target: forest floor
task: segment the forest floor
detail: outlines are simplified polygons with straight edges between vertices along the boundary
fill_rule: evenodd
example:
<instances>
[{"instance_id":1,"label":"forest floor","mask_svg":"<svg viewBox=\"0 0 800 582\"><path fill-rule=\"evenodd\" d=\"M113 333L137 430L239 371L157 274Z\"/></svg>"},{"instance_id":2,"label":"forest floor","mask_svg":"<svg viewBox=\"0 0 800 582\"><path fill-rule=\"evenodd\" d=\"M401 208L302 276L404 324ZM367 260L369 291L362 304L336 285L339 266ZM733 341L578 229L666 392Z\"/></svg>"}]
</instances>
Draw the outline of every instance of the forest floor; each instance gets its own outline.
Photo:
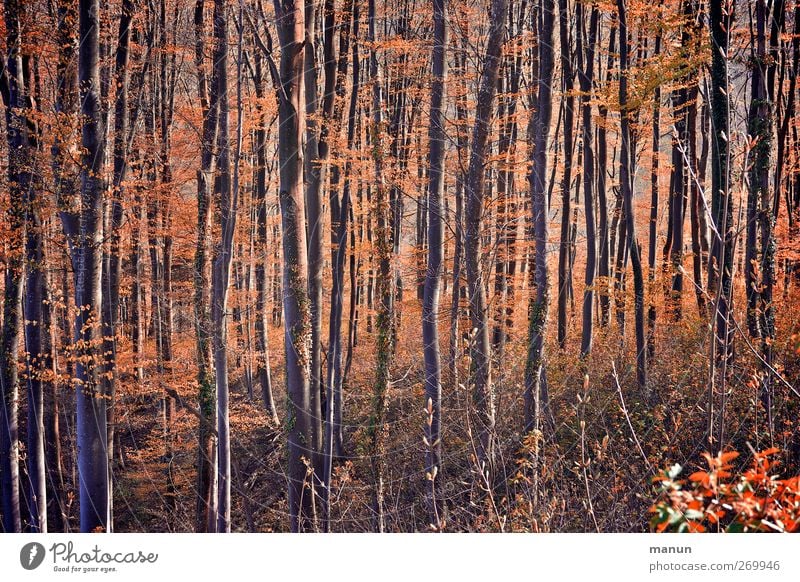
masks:
<instances>
[{"instance_id":1,"label":"forest floor","mask_svg":"<svg viewBox=\"0 0 800 582\"><path fill-rule=\"evenodd\" d=\"M494 371L499 462L490 496L477 482L467 411L471 399L466 388L444 377L443 466L440 481L448 531L647 531L654 490L651 478L675 462L690 468L703 466L708 364L707 332L687 297L684 319L657 328L658 358L649 364L654 403L643 402L635 387L630 331L622 344L616 322L598 332L593 353L581 362L576 356L580 339L575 318L564 350L548 344L548 385L555 424L545 427L545 442L539 445L522 435L523 376L526 342L523 312ZM114 475L115 531L193 531L195 508L195 470L197 458L197 419L190 409L194 400L193 341L184 334L176 344L176 357L169 384L184 400L171 422L172 460L167 462L162 403L163 390L148 369L143 387L124 379L119 392L119 453ZM403 339L394 364L387 417L389 446L385 461L386 517L389 531L428 530L424 497L423 390L418 301L409 299L404 303L399 334ZM257 398L251 401L241 374L235 374L231 398L234 531L286 531L288 527L283 427L272 427ZM362 328L345 397L345 445L348 457L336 463L332 491L332 529L336 531L371 531L371 465L366 455L366 429L372 396L374 338ZM758 402L755 359L739 337L726 410L726 447L743 452L770 447L763 410ZM794 394L776 384L774 444L783 451L783 472L800 473L800 402ZM777 367L786 378L797 378L800 371L800 312L789 308L798 289L793 287L777 308L780 340L775 347ZM285 400L280 327L271 326L272 367L277 403ZM528 460L533 447L542 445L541 496L535 508L531 500ZM442 321L442 337L447 338L447 321Z\"/></svg>"}]
</instances>

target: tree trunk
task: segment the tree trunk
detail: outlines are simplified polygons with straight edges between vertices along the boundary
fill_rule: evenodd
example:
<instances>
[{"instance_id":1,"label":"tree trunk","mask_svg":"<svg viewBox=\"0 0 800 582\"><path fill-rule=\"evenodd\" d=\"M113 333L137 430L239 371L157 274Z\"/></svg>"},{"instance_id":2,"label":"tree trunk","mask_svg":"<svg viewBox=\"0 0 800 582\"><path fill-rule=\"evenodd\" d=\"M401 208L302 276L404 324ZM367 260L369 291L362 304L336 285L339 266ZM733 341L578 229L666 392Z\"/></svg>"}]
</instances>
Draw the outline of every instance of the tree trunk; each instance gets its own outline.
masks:
<instances>
[{"instance_id":1,"label":"tree trunk","mask_svg":"<svg viewBox=\"0 0 800 582\"><path fill-rule=\"evenodd\" d=\"M220 217L220 241L215 245L212 272L211 308L213 334L212 338L217 397L218 479L217 532L230 532L231 468L230 451L229 390L227 354L227 303L236 219L238 192L231 187L230 138L228 127L228 83L227 66L228 62L227 17L225 0L214 0L214 35L216 43L214 53L214 83L211 90L217 93L218 108L217 159L217 179L215 183L215 196L219 199Z\"/></svg>"},{"instance_id":2,"label":"tree trunk","mask_svg":"<svg viewBox=\"0 0 800 582\"><path fill-rule=\"evenodd\" d=\"M20 505L20 450L18 428L19 398L19 336L23 326L23 307L22 302L26 263L30 258L31 234L26 235L27 212L33 197L29 135L24 111L27 107L23 72L22 35L23 7L18 0L7 0L6 5L6 41L8 53L5 70L7 90L2 91L5 103L8 152L8 169L9 207L6 213L8 221L8 236L5 270L5 293L3 309L2 343L0 347L0 382L2 401L0 405L0 469L2 489L3 529L6 533L21 532L22 524ZM38 477L38 472L32 471L34 478ZM26 295L26 308L30 299ZM29 395L33 388L29 386Z\"/></svg>"},{"instance_id":3,"label":"tree trunk","mask_svg":"<svg viewBox=\"0 0 800 582\"><path fill-rule=\"evenodd\" d=\"M476 417L476 447L478 468L484 476L492 476L494 467L494 444L495 406L491 372L491 345L489 335L488 310L486 292L481 267L482 255L485 167L488 151L488 140L491 127L491 114L495 96L505 25L507 0L491 0L490 26L475 113L475 120L472 133L468 171L465 183L465 216L466 220L465 259L473 333L471 348L471 378Z\"/></svg>"},{"instance_id":4,"label":"tree trunk","mask_svg":"<svg viewBox=\"0 0 800 582\"><path fill-rule=\"evenodd\" d=\"M524 406L525 410L525 431L534 435L533 467L534 479L533 495L534 503L538 502L538 490L542 419L548 405L547 399L544 342L544 337L549 307L549 279L547 255L549 212L547 190L547 153L552 114L552 88L549 80L552 79L554 64L553 40L555 24L555 0L539 0L538 8L539 16L537 24L538 68L536 98L530 119L529 135L534 136L530 175L531 206L535 252L534 278L535 296L531 303L529 317L529 344L525 372Z\"/></svg>"},{"instance_id":5,"label":"tree trunk","mask_svg":"<svg viewBox=\"0 0 800 582\"><path fill-rule=\"evenodd\" d=\"M310 395L311 415L311 456L316 480L320 479L322 471L321 453L322 449L322 353L321 344L322 336L323 216L322 188L325 180L327 161L319 154L320 127L328 124L323 110L321 123L317 118L319 101L317 86L316 40L317 0L305 0L305 21L304 70L306 126L304 169L305 174L308 259L308 293L310 301L311 327Z\"/></svg>"},{"instance_id":6,"label":"tree trunk","mask_svg":"<svg viewBox=\"0 0 800 582\"><path fill-rule=\"evenodd\" d=\"M714 329L717 341L712 344L710 363L709 396L707 406L707 429L709 442L714 452L721 450L724 438L724 395L730 351L732 330L729 324L729 314L731 310L733 261L732 202L730 191L730 156L728 140L730 135L729 116L728 43L735 1L721 0L709 0L709 24L711 35L711 92L712 174L712 230L714 234L709 255L709 291L714 294ZM717 394L721 395L718 412L716 406ZM720 419L719 426L714 426L717 415Z\"/></svg>"},{"instance_id":7,"label":"tree trunk","mask_svg":"<svg viewBox=\"0 0 800 582\"><path fill-rule=\"evenodd\" d=\"M341 457L343 452L342 383L342 342L341 333L343 309L345 259L347 255L348 227L351 212L350 191L350 161L345 166L345 183L340 197L339 191L342 169L338 163L332 167L329 198L331 211L331 253L332 275L331 306L329 325L329 341L326 389L325 432L324 436L323 497L324 530L330 532L330 486L334 456ZM344 95L349 53L351 24L353 20L353 4L351 0L344 6L337 62L334 46L335 12L332 0L325 0L325 55L326 87L333 78L333 89L330 94L333 105L332 127L321 143L327 156L328 144L328 134L338 138L341 125L339 121L344 111ZM353 67L353 82L348 119L347 142L348 149L352 148L355 132L355 120L357 104L359 64L358 55L354 52ZM351 302L356 296L356 286L351 284ZM326 99L330 93L326 90Z\"/></svg>"},{"instance_id":8,"label":"tree trunk","mask_svg":"<svg viewBox=\"0 0 800 582\"><path fill-rule=\"evenodd\" d=\"M619 19L620 43L620 74L619 97L621 116L620 185L625 213L627 245L629 247L634 284L637 383L640 393L646 394L647 386L647 358L644 327L644 289L639 245L636 237L632 185L631 162L630 125L629 116L632 112L628 105L628 43L626 9L626 0L617 0Z\"/></svg>"},{"instance_id":9,"label":"tree trunk","mask_svg":"<svg viewBox=\"0 0 800 582\"><path fill-rule=\"evenodd\" d=\"M285 327L288 445L289 508L292 532L309 530L311 516L312 490L308 489L306 460L311 439L310 364L311 317L308 293L308 259L306 242L302 144L305 128L303 76L305 27L304 8L300 0L275 0L275 13L281 47L279 107L279 142L280 184L279 189L283 234L283 314Z\"/></svg>"},{"instance_id":10,"label":"tree trunk","mask_svg":"<svg viewBox=\"0 0 800 582\"><path fill-rule=\"evenodd\" d=\"M374 528L377 533L384 533L386 528L384 509L384 486L383 479L386 449L387 428L384 422L394 349L395 329L395 279L392 272L392 214L384 182L384 156L382 134L385 130L383 116L383 94L376 47L377 33L377 18L375 0L369 0L368 6L369 12L368 16L369 26L368 39L371 44L369 74L372 90L371 148L375 174L374 193L376 224L374 245L379 268L378 289L380 296L375 325L377 333L376 350L376 374L372 413L369 424L370 454L373 475L372 502Z\"/></svg>"},{"instance_id":11,"label":"tree trunk","mask_svg":"<svg viewBox=\"0 0 800 582\"><path fill-rule=\"evenodd\" d=\"M217 445L215 435L217 422L216 417L217 396L215 391L211 337L210 291L211 275L210 248L212 205L210 190L214 181L215 165L214 145L217 138L218 94L216 90L211 93L209 101L208 83L205 71L205 49L204 0L197 0L194 16L195 36L195 62L198 78L198 89L203 115L201 150L201 167L197 174L198 229L194 265L194 304L197 351L198 407L200 412L197 485L198 493L195 530L199 532L209 532L216 531L216 471ZM216 67L212 73L211 85L216 86Z\"/></svg>"},{"instance_id":12,"label":"tree trunk","mask_svg":"<svg viewBox=\"0 0 800 582\"><path fill-rule=\"evenodd\" d=\"M106 401L100 381L102 358L97 342L102 340L99 324L102 301L101 277L102 273L103 213L103 164L105 149L105 132L102 121L100 97L99 52L99 0L79 0L80 36L78 70L82 122L81 207L79 233L76 250L77 260L75 292L75 302L78 309L75 324L75 335L79 358L76 365L78 471L80 486L80 528L82 532L107 530L110 520Z\"/></svg>"},{"instance_id":13,"label":"tree trunk","mask_svg":"<svg viewBox=\"0 0 800 582\"><path fill-rule=\"evenodd\" d=\"M594 284L597 260L593 186L594 180L594 153L592 149L592 114L591 97L594 75L594 59L599 21L599 11L597 5L592 5L589 26L589 30L584 49L583 44L585 19L583 2L579 2L577 6L578 32L578 53L580 64L579 80L582 94L581 99L582 104L583 180L587 253L585 277L585 287L582 314L582 329L581 356L591 353L592 346L594 317Z\"/></svg>"},{"instance_id":14,"label":"tree trunk","mask_svg":"<svg viewBox=\"0 0 800 582\"><path fill-rule=\"evenodd\" d=\"M557 317L557 340L560 348L564 349L567 335L567 307L571 273L569 267L571 200L571 188L574 122L574 79L569 32L569 17L567 0L558 0L559 10L560 52L562 79L563 104L565 109L563 133L564 155L561 189L562 198L561 223L558 266Z\"/></svg>"},{"instance_id":15,"label":"tree trunk","mask_svg":"<svg viewBox=\"0 0 800 582\"><path fill-rule=\"evenodd\" d=\"M597 135L597 160L598 164L597 181L599 220L599 243L598 264L600 317L600 323L602 327L607 327L610 320L610 297L609 293L611 268L610 267L610 256L611 246L609 240L608 208L606 182L607 168L607 124L608 108L600 102L598 106L600 117ZM606 83L610 82L612 75L612 67L615 53L616 25L616 13L613 13L610 27L606 76Z\"/></svg>"},{"instance_id":16,"label":"tree trunk","mask_svg":"<svg viewBox=\"0 0 800 582\"><path fill-rule=\"evenodd\" d=\"M256 377L260 387L263 405L274 426L278 427L279 421L273 393L268 335L267 330L267 313L268 295L267 282L268 248L267 169L266 151L268 134L266 114L260 102L265 96L265 82L263 68L263 59L260 54L255 57L255 76L254 81L256 96L259 101L257 108L257 126L255 130L255 144L256 172L255 179L256 249L255 281L256 287L255 338L256 358Z\"/></svg>"},{"instance_id":17,"label":"tree trunk","mask_svg":"<svg viewBox=\"0 0 800 582\"><path fill-rule=\"evenodd\" d=\"M655 354L655 328L657 320L657 311L655 301L656 291L655 287L656 277L657 237L659 193L660 142L661 136L660 124L662 92L660 84L654 88L653 105L651 161L651 196L649 220L648 247L648 318L647 341L648 358L653 358ZM661 52L662 36L660 27L655 36L654 56L658 57ZM659 2L659 15L663 15L663 3Z\"/></svg>"}]
</instances>

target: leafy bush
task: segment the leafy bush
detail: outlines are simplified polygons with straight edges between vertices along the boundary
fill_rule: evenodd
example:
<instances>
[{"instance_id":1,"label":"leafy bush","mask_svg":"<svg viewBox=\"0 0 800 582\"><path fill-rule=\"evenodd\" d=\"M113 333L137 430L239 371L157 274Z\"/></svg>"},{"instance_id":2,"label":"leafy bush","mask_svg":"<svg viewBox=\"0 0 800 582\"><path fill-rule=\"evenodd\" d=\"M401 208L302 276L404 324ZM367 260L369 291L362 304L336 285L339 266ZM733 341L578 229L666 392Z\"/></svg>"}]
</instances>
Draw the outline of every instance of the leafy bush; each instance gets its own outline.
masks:
<instances>
[{"instance_id":1,"label":"leafy bush","mask_svg":"<svg viewBox=\"0 0 800 582\"><path fill-rule=\"evenodd\" d=\"M659 496L652 509L651 528L657 532L698 532L715 531L738 532L800 532L800 475L780 480L774 473L779 462L772 457L781 452L775 447L754 454L750 468L735 476L731 463L739 456L739 452L724 452L714 457L704 454L709 470L695 472L686 479L678 479L683 467L676 464L654 479L658 486Z\"/></svg>"}]
</instances>

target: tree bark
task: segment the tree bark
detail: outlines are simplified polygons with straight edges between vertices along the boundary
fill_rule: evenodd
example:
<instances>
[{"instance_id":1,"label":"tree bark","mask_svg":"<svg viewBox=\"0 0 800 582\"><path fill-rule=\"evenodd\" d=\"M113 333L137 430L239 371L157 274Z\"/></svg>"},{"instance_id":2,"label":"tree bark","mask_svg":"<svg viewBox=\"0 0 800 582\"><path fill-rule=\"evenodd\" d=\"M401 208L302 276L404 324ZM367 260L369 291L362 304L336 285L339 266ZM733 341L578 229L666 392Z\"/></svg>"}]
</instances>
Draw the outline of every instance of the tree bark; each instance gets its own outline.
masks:
<instances>
[{"instance_id":1,"label":"tree bark","mask_svg":"<svg viewBox=\"0 0 800 582\"><path fill-rule=\"evenodd\" d=\"M100 380L102 361L99 344L102 340L99 324L102 302L103 182L103 163L105 151L105 132L102 119L100 98L99 51L100 12L98 0L79 0L79 27L80 35L78 69L82 122L81 199L80 224L76 248L77 262L75 292L75 302L78 309L75 324L75 334L79 358L76 365L78 472L79 476L80 528L82 532L107 530L110 520L106 401Z\"/></svg>"},{"instance_id":2,"label":"tree bark","mask_svg":"<svg viewBox=\"0 0 800 582\"><path fill-rule=\"evenodd\" d=\"M507 0L491 0L490 26L481 76L471 141L468 171L465 183L465 216L466 220L465 259L473 332L470 352L471 358L471 378L476 418L476 447L478 468L485 475L492 476L494 467L495 443L495 406L491 372L491 347L489 331L486 291L481 270L484 202L484 178L491 122L491 113L495 97L502 48Z\"/></svg>"},{"instance_id":3,"label":"tree bark","mask_svg":"<svg viewBox=\"0 0 800 582\"><path fill-rule=\"evenodd\" d=\"M289 506L292 532L308 530L311 517L312 493L308 486L306 462L310 462L311 431L310 370L311 314L308 293L308 258L306 241L302 143L305 130L303 69L305 29L304 7L300 0L274 0L276 20L281 47L279 106L279 144L280 182L279 193L283 233L283 311L285 334L286 361L288 447Z\"/></svg>"},{"instance_id":4,"label":"tree bark","mask_svg":"<svg viewBox=\"0 0 800 582\"><path fill-rule=\"evenodd\" d=\"M201 146L201 167L197 174L198 229L194 265L194 304L197 351L198 407L201 415L199 421L198 473L197 477L198 493L195 529L199 532L215 532L217 511L216 478L217 443L215 434L217 421L216 416L217 398L213 375L213 359L211 341L210 287L211 279L210 244L212 207L210 190L214 181L215 165L215 144L218 131L218 92L213 90L209 99L208 82L205 70L205 45L204 0L197 0L194 16L195 38L195 65L197 69L198 90L203 114L203 122ZM216 86L216 67L212 71L211 85Z\"/></svg>"},{"instance_id":5,"label":"tree bark","mask_svg":"<svg viewBox=\"0 0 800 582\"><path fill-rule=\"evenodd\" d=\"M571 190L574 120L574 78L569 31L570 24L567 0L558 0L559 15L560 57L561 62L563 102L564 109L563 144L563 171L561 185L562 204L561 211L561 229L559 242L557 308L557 340L560 348L564 349L567 335L567 310L571 272L569 267L571 202Z\"/></svg>"},{"instance_id":6,"label":"tree bark","mask_svg":"<svg viewBox=\"0 0 800 582\"><path fill-rule=\"evenodd\" d=\"M445 98L447 73L446 51L447 45L446 0L433 0L434 35L430 118L429 137L428 227L427 231L428 255L423 301L422 329L425 366L425 407L427 411L425 437L427 445L425 467L428 486L430 521L437 529L441 529L441 516L437 493L441 481L437 479L441 468L441 408L442 404L441 363L438 328L439 298L444 247L443 230L444 223L443 216L445 138L444 102Z\"/></svg>"},{"instance_id":7,"label":"tree bark","mask_svg":"<svg viewBox=\"0 0 800 582\"><path fill-rule=\"evenodd\" d=\"M594 76L594 59L599 21L599 11L597 5L592 4L588 36L583 47L585 19L583 2L579 2L577 6L578 34L578 52L580 64L579 80L581 89L582 112L583 172L583 181L587 253L585 276L585 287L582 314L582 329L581 356L589 355L592 348L594 317L594 285L597 257L596 228L595 224L593 184L595 179L594 172L594 153L592 149L592 113L591 98Z\"/></svg>"},{"instance_id":8,"label":"tree bark","mask_svg":"<svg viewBox=\"0 0 800 582\"><path fill-rule=\"evenodd\" d=\"M626 0L617 0L619 19L620 45L620 75L619 98L621 118L620 184L625 214L627 243L629 247L634 284L637 383L640 393L647 394L647 355L645 343L644 318L644 288L639 244L636 238L631 169L631 144L629 115L633 112L628 107L628 48Z\"/></svg>"}]
</instances>

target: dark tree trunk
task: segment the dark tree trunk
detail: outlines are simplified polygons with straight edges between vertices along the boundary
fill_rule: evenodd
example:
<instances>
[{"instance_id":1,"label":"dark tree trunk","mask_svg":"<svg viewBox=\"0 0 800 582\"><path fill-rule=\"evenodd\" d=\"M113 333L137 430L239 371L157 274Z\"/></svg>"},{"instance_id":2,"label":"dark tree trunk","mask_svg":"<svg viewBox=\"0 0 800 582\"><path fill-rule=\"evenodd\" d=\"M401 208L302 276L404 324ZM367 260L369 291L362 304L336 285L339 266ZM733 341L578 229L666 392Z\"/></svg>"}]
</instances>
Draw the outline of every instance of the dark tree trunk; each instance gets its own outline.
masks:
<instances>
[{"instance_id":1,"label":"dark tree trunk","mask_svg":"<svg viewBox=\"0 0 800 582\"><path fill-rule=\"evenodd\" d=\"M215 389L211 340L211 322L210 303L211 272L210 251L212 204L211 187L214 182L215 164L214 145L217 138L218 94L216 90L209 94L207 77L205 71L205 47L204 0L197 0L194 16L195 36L195 62L198 78L198 89L203 115L201 150L201 167L197 174L198 227L194 267L194 305L197 348L199 424L198 474L197 479L198 493L195 530L199 532L210 532L216 530L216 461L217 457L216 428L216 414L217 398ZM213 69L211 85L216 86L216 69Z\"/></svg>"},{"instance_id":2,"label":"dark tree trunk","mask_svg":"<svg viewBox=\"0 0 800 582\"><path fill-rule=\"evenodd\" d=\"M709 0L709 23L711 35L711 88L710 92L712 148L712 230L714 234L709 255L708 287L714 298L714 328L716 340L712 346L707 411L707 423L708 439L714 452L722 449L724 438L724 425L725 387L728 371L732 331L729 321L729 314L732 308L733 245L734 241L732 197L730 191L730 168L731 164L728 140L730 135L729 115L728 42L736 1ZM718 411L716 405L717 395L720 395ZM719 421L715 427L717 417Z\"/></svg>"},{"instance_id":3,"label":"dark tree trunk","mask_svg":"<svg viewBox=\"0 0 800 582\"><path fill-rule=\"evenodd\" d=\"M76 249L77 262L75 292L75 302L78 307L75 324L75 337L79 347L79 358L76 364L77 437L80 513L80 529L84 532L107 530L110 521L109 476L107 452L106 399L100 380L102 357L97 343L102 340L99 322L101 314L102 296L101 282L102 268L103 216L103 164L105 149L105 132L102 121L100 97L99 52L100 9L98 0L79 0L80 36L78 70L82 122L81 204L80 223Z\"/></svg>"},{"instance_id":4,"label":"dark tree trunk","mask_svg":"<svg viewBox=\"0 0 800 582\"><path fill-rule=\"evenodd\" d=\"M620 185L625 215L627 244L629 248L634 285L637 382L640 393L645 394L647 389L647 356L645 342L644 319L644 288L639 244L636 237L633 199L631 165L631 149L630 124L629 117L632 113L628 105L628 41L626 7L626 0L617 0L619 19L620 43L620 74L619 97L621 116Z\"/></svg>"},{"instance_id":5,"label":"dark tree trunk","mask_svg":"<svg viewBox=\"0 0 800 582\"><path fill-rule=\"evenodd\" d=\"M22 27L24 6L17 0L7 0L5 5L7 60L4 73L6 77L3 89L8 149L8 174L9 206L6 214L8 222L2 331L2 343L0 347L0 386L2 390L0 408L0 470L2 489L3 529L6 533L23 531L20 503L20 451L18 427L19 399L19 336L23 326L23 308L22 301L26 262L30 254L31 235L26 235L27 212L33 197L29 135L24 111L27 107L23 66L22 43ZM32 471L34 479L39 475L36 471ZM41 393L41 385L35 388ZM29 385L29 394L34 389Z\"/></svg>"},{"instance_id":6,"label":"dark tree trunk","mask_svg":"<svg viewBox=\"0 0 800 582\"><path fill-rule=\"evenodd\" d=\"M338 163L332 167L329 199L331 211L331 257L332 271L331 310L329 324L329 342L326 384L326 396L323 475L323 509L325 531L330 531L330 484L334 456L341 457L343 453L342 382L342 340L341 335L344 295L344 276L351 208L350 195L350 161L345 166L345 183L340 196L339 191L342 169ZM329 80L334 81L330 97L326 88L326 98L333 101L332 130L325 133L325 138L321 144L327 156L328 146L328 134L338 138L341 125L339 121L343 113L345 86L349 55L350 34L353 11L352 0L345 5L340 38L338 62L334 46L335 16L333 0L327 0L325 6L325 41L324 45L326 80L326 87L330 85ZM348 149L352 148L355 132L355 119L357 103L359 66L358 55L354 52L353 67L353 82L348 119L347 139ZM351 302L356 296L356 286L351 284Z\"/></svg>"},{"instance_id":7,"label":"dark tree trunk","mask_svg":"<svg viewBox=\"0 0 800 582\"><path fill-rule=\"evenodd\" d=\"M610 257L611 245L609 239L608 206L606 182L607 172L607 130L608 108L601 103L598 107L600 118L597 135L597 156L598 168L597 173L599 243L598 262L600 317L600 323L602 327L607 327L610 320ZM606 83L612 79L612 66L615 52L616 26L616 14L614 12L609 34L608 57L608 65L606 71Z\"/></svg>"},{"instance_id":8,"label":"dark tree trunk","mask_svg":"<svg viewBox=\"0 0 800 582\"><path fill-rule=\"evenodd\" d=\"M653 106L651 163L651 198L649 220L648 253L648 318L647 341L648 358L653 358L655 354L655 329L657 318L657 311L655 301L656 260L657 252L657 237L659 194L660 140L661 136L660 130L661 100L662 96L660 84L654 88ZM656 58L661 52L662 35L659 27L655 39L654 54ZM663 14L663 3L659 2L659 15Z\"/></svg>"},{"instance_id":9,"label":"dark tree trunk","mask_svg":"<svg viewBox=\"0 0 800 582\"><path fill-rule=\"evenodd\" d=\"M267 168L266 148L267 144L267 120L263 105L257 105L257 126L255 132L255 156L256 162L254 199L256 219L255 269L256 301L255 325L256 375L265 411L269 416L274 426L278 427L279 421L273 393L268 335L267 308L268 303L267 270L269 256L268 249ZM254 81L256 96L261 101L265 96L265 84L262 55L255 56Z\"/></svg>"},{"instance_id":10,"label":"dark tree trunk","mask_svg":"<svg viewBox=\"0 0 800 582\"><path fill-rule=\"evenodd\" d=\"M683 235L685 201L687 190L687 178L688 170L686 162L692 148L687 139L687 121L686 116L687 90L684 86L673 91L671 98L673 107L673 115L675 119L675 133L672 144L673 152L673 162L670 194L669 215L671 238L664 252L669 251L669 258L671 265L671 276L672 280L668 305L674 319L679 320L682 316L683 268Z\"/></svg>"},{"instance_id":11,"label":"dark tree trunk","mask_svg":"<svg viewBox=\"0 0 800 582\"><path fill-rule=\"evenodd\" d=\"M441 412L442 398L441 375L441 358L438 333L439 291L442 268L444 245L443 233L444 229L443 212L445 137L444 105L447 74L446 49L447 41L446 0L433 0L434 40L432 59L433 84L431 90L431 100L429 133L428 188L428 256L423 303L422 327L425 368L426 428L425 432L426 452L425 468L428 485L430 523L437 527L441 527L440 505L437 499L439 485L438 474L441 470Z\"/></svg>"},{"instance_id":12,"label":"dark tree trunk","mask_svg":"<svg viewBox=\"0 0 800 582\"><path fill-rule=\"evenodd\" d=\"M321 455L322 447L322 350L321 345L322 335L323 215L322 189L325 181L327 161L321 154L319 147L320 130L326 126L330 116L330 110L326 118L323 110L321 123L318 118L319 100L317 88L316 40L317 0L305 0L305 24L304 67L306 131L304 160L308 256L308 293L310 301L311 327L310 395L311 415L311 435L310 452L316 479L321 479L322 467Z\"/></svg>"},{"instance_id":13,"label":"dark tree trunk","mask_svg":"<svg viewBox=\"0 0 800 582\"><path fill-rule=\"evenodd\" d=\"M64 261L69 257L76 264L74 251L78 227L76 170L70 162L69 146L75 139L72 130L72 119L77 113L77 69L74 64L77 47L77 33L73 23L77 20L76 6L71 1L59 0L57 7L57 35L59 49L56 73L57 87L55 102L55 110L60 122L52 146L52 164L58 211L61 217L68 248L63 254ZM55 478L48 481L53 484L53 502L54 530L68 531L64 493L63 469L61 463L61 448L59 419L60 385L56 382L50 395L51 399L47 408L48 420L46 425L48 464L51 471L55 473ZM62 273L62 299L64 303L64 324L62 328L62 344L68 345L72 336L72 330L68 315L67 300L69 294L68 283L68 268L65 264ZM72 363L68 359L64 370L71 377L73 373Z\"/></svg>"},{"instance_id":14,"label":"dark tree trunk","mask_svg":"<svg viewBox=\"0 0 800 582\"><path fill-rule=\"evenodd\" d=\"M567 0L559 0L560 58L561 62L563 102L565 108L563 134L564 139L563 162L563 171L561 185L562 202L561 213L561 229L559 241L557 308L557 340L560 347L564 349L567 335L567 308L569 296L570 277L569 260L570 221L572 210L571 188L574 124L574 76L569 33L569 14Z\"/></svg>"},{"instance_id":15,"label":"dark tree trunk","mask_svg":"<svg viewBox=\"0 0 800 582\"><path fill-rule=\"evenodd\" d=\"M589 26L589 30L584 49L585 19L583 2L577 3L578 53L580 65L579 78L582 96L583 181L587 253L585 277L585 287L582 314L582 329L581 356L591 353L592 346L594 317L594 285L597 260L593 186L595 180L594 171L594 153L592 149L592 114L591 97L594 75L594 59L599 23L599 11L597 5L592 5Z\"/></svg>"},{"instance_id":16,"label":"dark tree trunk","mask_svg":"<svg viewBox=\"0 0 800 582\"><path fill-rule=\"evenodd\" d=\"M544 339L549 307L549 278L547 256L549 214L547 188L547 153L552 114L552 88L549 80L552 79L555 58L553 44L555 21L555 0L539 0L537 25L538 67L536 94L529 123L529 134L534 137L530 176L530 200L535 250L533 283L535 287L535 295L531 302L529 316L529 343L525 373L524 413L525 431L533 434L535 439L533 461L534 482L533 493L534 502L538 502L538 489L540 457L539 452L543 414L548 410L544 345Z\"/></svg>"}]
</instances>

